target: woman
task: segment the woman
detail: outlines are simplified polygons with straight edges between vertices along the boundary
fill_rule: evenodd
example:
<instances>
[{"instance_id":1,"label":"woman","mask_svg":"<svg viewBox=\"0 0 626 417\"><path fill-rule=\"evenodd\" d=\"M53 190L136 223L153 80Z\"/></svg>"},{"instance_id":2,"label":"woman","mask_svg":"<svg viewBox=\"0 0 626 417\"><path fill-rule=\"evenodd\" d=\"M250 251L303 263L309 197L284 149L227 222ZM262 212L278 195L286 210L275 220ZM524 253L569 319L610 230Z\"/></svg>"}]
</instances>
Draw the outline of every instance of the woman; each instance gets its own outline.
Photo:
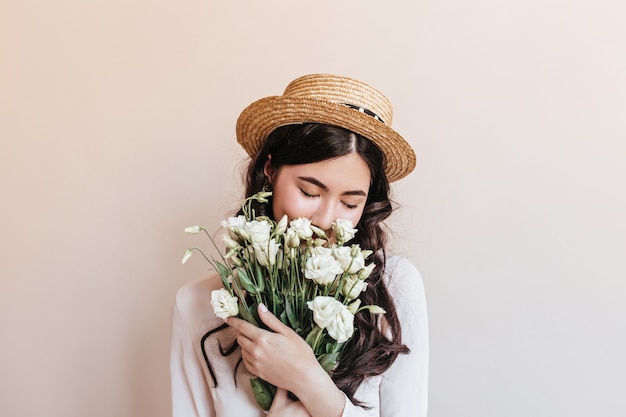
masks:
<instances>
[{"instance_id":1,"label":"woman","mask_svg":"<svg viewBox=\"0 0 626 417\"><path fill-rule=\"evenodd\" d=\"M256 211L276 219L306 217L319 227L332 234L331 223L338 218L351 220L358 230L353 243L372 250L376 268L367 280L368 287L361 297L364 304L376 304L387 311L382 319L370 314L358 314L355 319L356 334L346 345L337 366L330 376L321 368L307 343L261 305L258 315L271 331L261 329L238 318L230 317L225 322L214 315L210 302L210 293L221 286L221 279L214 277L190 283L179 290L174 308L171 366L174 416L219 416L253 417L265 415L256 403L248 381L255 375L279 388L267 416L289 416L333 417L364 416L425 416L427 405L427 369L428 355L425 300L419 274L406 259L385 254L386 235L381 223L393 212L389 196L389 182L403 178L415 167L415 156L409 144L390 127L392 113L391 104L382 94L366 84L349 78L327 75L309 75L290 82L283 95L261 99L244 110L237 121L237 140L252 157L246 177L246 197L268 188L274 192L269 203L257 205Z\"/></svg>"}]
</instances>

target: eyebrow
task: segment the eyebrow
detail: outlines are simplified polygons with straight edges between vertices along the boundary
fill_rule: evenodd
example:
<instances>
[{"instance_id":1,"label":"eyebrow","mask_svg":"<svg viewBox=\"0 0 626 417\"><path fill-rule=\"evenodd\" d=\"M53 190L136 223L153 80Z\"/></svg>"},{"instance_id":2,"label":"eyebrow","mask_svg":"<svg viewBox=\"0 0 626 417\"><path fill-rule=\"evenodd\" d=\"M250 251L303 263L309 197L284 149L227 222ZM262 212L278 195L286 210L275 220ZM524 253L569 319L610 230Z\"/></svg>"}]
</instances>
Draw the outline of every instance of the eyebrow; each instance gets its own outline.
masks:
<instances>
[{"instance_id":1,"label":"eyebrow","mask_svg":"<svg viewBox=\"0 0 626 417\"><path fill-rule=\"evenodd\" d=\"M300 176L298 178L303 181L308 182L321 188L325 191L329 191L328 186L327 186L316 178L312 177ZM365 191L361 190L350 190L342 193L342 195L349 195L362 196L366 197L367 195Z\"/></svg>"}]
</instances>

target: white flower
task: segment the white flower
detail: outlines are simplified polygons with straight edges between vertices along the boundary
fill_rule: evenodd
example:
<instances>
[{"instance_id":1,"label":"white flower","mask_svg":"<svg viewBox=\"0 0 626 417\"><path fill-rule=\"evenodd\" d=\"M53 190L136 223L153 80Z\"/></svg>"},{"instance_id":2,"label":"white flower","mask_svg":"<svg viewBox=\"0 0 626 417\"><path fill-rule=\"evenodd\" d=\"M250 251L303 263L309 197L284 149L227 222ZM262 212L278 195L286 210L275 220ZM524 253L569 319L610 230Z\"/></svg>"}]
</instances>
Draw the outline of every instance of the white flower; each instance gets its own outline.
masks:
<instances>
[{"instance_id":1,"label":"white flower","mask_svg":"<svg viewBox=\"0 0 626 417\"><path fill-rule=\"evenodd\" d=\"M311 256L332 256L332 249L327 247L321 246L315 246L309 248L309 252Z\"/></svg>"},{"instance_id":2,"label":"white flower","mask_svg":"<svg viewBox=\"0 0 626 417\"><path fill-rule=\"evenodd\" d=\"M190 226L185 228L184 231L185 233L194 234L195 234L201 231L202 230L201 226L197 225L193 225L195 226Z\"/></svg>"},{"instance_id":3,"label":"white flower","mask_svg":"<svg viewBox=\"0 0 626 417\"><path fill-rule=\"evenodd\" d=\"M267 267L275 264L278 251L280 247L280 243L279 245L273 237L270 241L261 243L253 243L253 248L255 257L260 265Z\"/></svg>"},{"instance_id":4,"label":"white flower","mask_svg":"<svg viewBox=\"0 0 626 417\"><path fill-rule=\"evenodd\" d=\"M220 318L225 319L232 316L236 316L239 312L237 301L237 298L231 295L226 289L222 288L222 289L212 291L211 296L211 302L215 315Z\"/></svg>"},{"instance_id":5,"label":"white flower","mask_svg":"<svg viewBox=\"0 0 626 417\"><path fill-rule=\"evenodd\" d=\"M354 229L351 221L344 219L338 219L332 223L332 227L334 231L335 238L340 245L350 240L356 235L357 229Z\"/></svg>"},{"instance_id":6,"label":"white flower","mask_svg":"<svg viewBox=\"0 0 626 417\"><path fill-rule=\"evenodd\" d=\"M344 307L342 303L337 300L333 297L325 296L317 296L312 301L308 301L307 304L308 308L313 311L314 322L321 328L324 329L330 324L336 314Z\"/></svg>"},{"instance_id":7,"label":"white flower","mask_svg":"<svg viewBox=\"0 0 626 417\"><path fill-rule=\"evenodd\" d=\"M307 240L311 238L313 234L313 230L311 228L311 221L306 218L296 218L290 222L290 226L297 234L300 239Z\"/></svg>"},{"instance_id":8,"label":"white flower","mask_svg":"<svg viewBox=\"0 0 626 417\"><path fill-rule=\"evenodd\" d=\"M351 338L353 334L354 330L354 315L344 306L344 307L335 317L335 318L329 325L326 329L329 335L340 343L345 342Z\"/></svg>"},{"instance_id":9,"label":"white flower","mask_svg":"<svg viewBox=\"0 0 626 417\"><path fill-rule=\"evenodd\" d=\"M244 226L246 222L245 216L241 215L240 215L236 217L230 217L227 219L221 222L221 226L230 229L242 229Z\"/></svg>"},{"instance_id":10,"label":"white flower","mask_svg":"<svg viewBox=\"0 0 626 417\"><path fill-rule=\"evenodd\" d=\"M271 230L271 224L266 220L253 220L249 222L246 222L244 228L249 236L249 240L253 243L263 243L269 241L270 234Z\"/></svg>"},{"instance_id":11,"label":"white flower","mask_svg":"<svg viewBox=\"0 0 626 417\"><path fill-rule=\"evenodd\" d=\"M245 216L241 215L235 217L230 217L226 220L221 222L221 226L227 228L232 239L246 238L247 233L244 228L246 221Z\"/></svg>"},{"instance_id":12,"label":"white flower","mask_svg":"<svg viewBox=\"0 0 626 417\"><path fill-rule=\"evenodd\" d=\"M340 343L347 341L352 335L354 331L354 315L349 311L347 307L333 297L319 296L312 301L307 302L307 306L312 310L315 323L322 329L326 329L329 335Z\"/></svg>"},{"instance_id":13,"label":"white flower","mask_svg":"<svg viewBox=\"0 0 626 417\"><path fill-rule=\"evenodd\" d=\"M311 279L320 285L326 285L332 283L337 275L343 272L342 268L332 255L328 254L322 254L320 255L314 255L307 259L305 266L304 274L306 278Z\"/></svg>"},{"instance_id":14,"label":"white flower","mask_svg":"<svg viewBox=\"0 0 626 417\"><path fill-rule=\"evenodd\" d=\"M366 290L368 284L361 280L355 275L348 275L344 280L343 285L341 289L342 294L348 299L351 300L359 297L360 293Z\"/></svg>"},{"instance_id":15,"label":"white flower","mask_svg":"<svg viewBox=\"0 0 626 417\"><path fill-rule=\"evenodd\" d=\"M349 274L354 274L365 267L365 260L360 250L354 251L353 248L346 246L333 246L332 251L334 256L337 260L341 266L344 271ZM355 244L354 246L358 248Z\"/></svg>"}]
</instances>

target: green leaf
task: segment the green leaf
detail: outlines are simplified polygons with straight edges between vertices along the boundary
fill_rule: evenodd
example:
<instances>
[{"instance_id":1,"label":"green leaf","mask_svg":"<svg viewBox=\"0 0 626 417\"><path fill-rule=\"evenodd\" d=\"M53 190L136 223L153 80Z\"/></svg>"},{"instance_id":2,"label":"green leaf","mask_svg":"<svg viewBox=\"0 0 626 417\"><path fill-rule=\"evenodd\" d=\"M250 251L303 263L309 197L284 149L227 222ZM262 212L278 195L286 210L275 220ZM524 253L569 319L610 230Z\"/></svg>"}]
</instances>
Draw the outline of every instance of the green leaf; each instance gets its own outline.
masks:
<instances>
[{"instance_id":1,"label":"green leaf","mask_svg":"<svg viewBox=\"0 0 626 417\"><path fill-rule=\"evenodd\" d=\"M279 296L275 293L272 293L272 306L273 306L275 310L277 307L282 305L282 301Z\"/></svg>"},{"instance_id":2,"label":"green leaf","mask_svg":"<svg viewBox=\"0 0 626 417\"><path fill-rule=\"evenodd\" d=\"M261 265L255 264L256 268L255 268L257 287L258 285L258 292L263 292L265 289L266 285L265 281L266 281L264 270L265 269L260 266Z\"/></svg>"},{"instance_id":3,"label":"green leaf","mask_svg":"<svg viewBox=\"0 0 626 417\"><path fill-rule=\"evenodd\" d=\"M329 372L334 368L338 361L339 356L339 352L332 352L334 353L329 353L321 355L318 359L318 361L323 368L326 372Z\"/></svg>"},{"instance_id":4,"label":"green leaf","mask_svg":"<svg viewBox=\"0 0 626 417\"><path fill-rule=\"evenodd\" d=\"M326 338L332 340L331 342L327 342L325 348L325 352L328 354L340 354L343 349L343 347L345 344L345 342L341 343L337 343L337 342L329 338Z\"/></svg>"},{"instance_id":5,"label":"green leaf","mask_svg":"<svg viewBox=\"0 0 626 417\"><path fill-rule=\"evenodd\" d=\"M306 337L305 341L306 341L308 345L312 348L315 353L323 335L323 329L318 326L314 326L313 328Z\"/></svg>"},{"instance_id":6,"label":"green leaf","mask_svg":"<svg viewBox=\"0 0 626 417\"><path fill-rule=\"evenodd\" d=\"M284 324L288 326L289 326L289 323L287 321L287 315L286 311L282 311L282 312L278 317L281 321Z\"/></svg>"},{"instance_id":7,"label":"green leaf","mask_svg":"<svg viewBox=\"0 0 626 417\"><path fill-rule=\"evenodd\" d=\"M292 329L297 332L301 331L300 325L295 314L289 297L285 297L285 311L290 324Z\"/></svg>"},{"instance_id":8,"label":"green leaf","mask_svg":"<svg viewBox=\"0 0 626 417\"><path fill-rule=\"evenodd\" d=\"M260 328L259 323L253 314L245 307L240 304L239 307L239 314L241 318L250 323L255 325L256 326ZM252 309L250 310L256 311L256 304L249 308Z\"/></svg>"},{"instance_id":9,"label":"green leaf","mask_svg":"<svg viewBox=\"0 0 626 417\"><path fill-rule=\"evenodd\" d=\"M228 279L232 274L232 270L221 263L217 261L214 261L214 265L216 268L221 278L224 287L230 291L231 291L231 285Z\"/></svg>"},{"instance_id":10,"label":"green leaf","mask_svg":"<svg viewBox=\"0 0 626 417\"><path fill-rule=\"evenodd\" d=\"M260 407L264 410L269 410L273 400L276 390L274 386L263 380L259 378L254 378L250 380L250 381L255 398Z\"/></svg>"},{"instance_id":11,"label":"green leaf","mask_svg":"<svg viewBox=\"0 0 626 417\"><path fill-rule=\"evenodd\" d=\"M259 291L263 291L263 289L261 289L265 287L265 274L261 265L256 262L254 264L254 271L255 277L259 287Z\"/></svg>"},{"instance_id":12,"label":"green leaf","mask_svg":"<svg viewBox=\"0 0 626 417\"><path fill-rule=\"evenodd\" d=\"M246 291L251 294L256 294L257 290L253 283L244 269L240 268L236 268L237 273L236 276L242 287Z\"/></svg>"}]
</instances>

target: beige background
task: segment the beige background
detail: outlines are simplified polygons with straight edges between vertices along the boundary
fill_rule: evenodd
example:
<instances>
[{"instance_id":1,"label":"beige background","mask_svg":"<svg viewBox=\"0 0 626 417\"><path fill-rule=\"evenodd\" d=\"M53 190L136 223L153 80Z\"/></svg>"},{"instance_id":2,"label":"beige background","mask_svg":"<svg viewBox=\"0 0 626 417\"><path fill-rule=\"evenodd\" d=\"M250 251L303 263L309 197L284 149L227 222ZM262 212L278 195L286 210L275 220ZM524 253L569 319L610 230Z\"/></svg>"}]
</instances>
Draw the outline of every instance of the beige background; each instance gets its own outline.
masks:
<instances>
[{"instance_id":1,"label":"beige background","mask_svg":"<svg viewBox=\"0 0 626 417\"><path fill-rule=\"evenodd\" d=\"M430 308L431 342L431 417L626 416L626 302L626 186L626 38L624 2L616 0L466 1L291 1L3 0L0 4L0 298L0 415L10 417L165 416L169 414L168 349L170 307L177 287L206 273L207 267L197 259L184 266L178 262L185 248L197 243L181 230L191 224L215 225L237 203L243 154L234 143L234 123L240 109L256 98L280 93L290 79L309 72L333 72L364 79L385 92L396 105L395 127L411 141L418 154L418 168L412 176L395 184L395 199L403 206L394 221L396 247L416 264L423 274Z\"/></svg>"}]
</instances>

